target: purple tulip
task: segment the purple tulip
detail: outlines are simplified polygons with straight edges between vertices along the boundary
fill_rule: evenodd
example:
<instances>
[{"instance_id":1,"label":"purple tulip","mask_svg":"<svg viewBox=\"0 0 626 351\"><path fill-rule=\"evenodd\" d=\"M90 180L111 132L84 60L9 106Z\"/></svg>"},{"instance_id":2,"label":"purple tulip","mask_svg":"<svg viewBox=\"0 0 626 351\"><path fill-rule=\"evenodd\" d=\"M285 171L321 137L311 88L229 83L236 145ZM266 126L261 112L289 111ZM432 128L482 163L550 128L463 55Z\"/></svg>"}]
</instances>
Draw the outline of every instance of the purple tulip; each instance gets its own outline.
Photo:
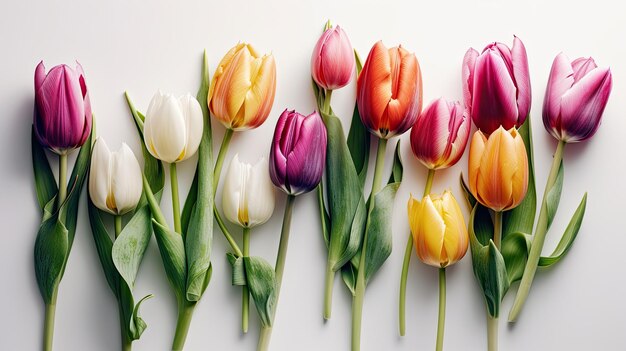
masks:
<instances>
[{"instance_id":1,"label":"purple tulip","mask_svg":"<svg viewBox=\"0 0 626 351\"><path fill-rule=\"evenodd\" d=\"M551 70L543 106L543 120L545 128L557 139L569 143L583 141L594 135L600 124L602 115L608 100L612 87L612 75L609 68L598 68L592 58L579 58L570 62L566 55L560 53L554 60Z\"/></svg>"},{"instance_id":2,"label":"purple tulip","mask_svg":"<svg viewBox=\"0 0 626 351\"><path fill-rule=\"evenodd\" d=\"M58 154L64 154L71 150L82 146L91 132L92 116L90 101L82 67L78 62L75 70L66 65L59 65L54 67L46 74L44 65L42 60L36 67L34 80L35 84L35 104L34 125L35 133L41 145L50 149Z\"/></svg>"},{"instance_id":3,"label":"purple tulip","mask_svg":"<svg viewBox=\"0 0 626 351\"><path fill-rule=\"evenodd\" d=\"M319 114L315 112L305 116L293 110L291 111L285 110L278 119L270 152L270 176L273 183L288 194L296 195L308 192L315 188L320 181L323 173L326 156L326 150L327 134L325 126Z\"/></svg>"},{"instance_id":4,"label":"purple tulip","mask_svg":"<svg viewBox=\"0 0 626 351\"><path fill-rule=\"evenodd\" d=\"M489 134L496 130L501 124L506 130L522 125L529 113L531 104L531 89L527 56L525 46L519 38L515 37L512 49L501 43L493 43L488 45L481 54L472 48L468 50L464 58L462 72L464 98L466 106L475 124L482 132Z\"/></svg>"}]
</instances>

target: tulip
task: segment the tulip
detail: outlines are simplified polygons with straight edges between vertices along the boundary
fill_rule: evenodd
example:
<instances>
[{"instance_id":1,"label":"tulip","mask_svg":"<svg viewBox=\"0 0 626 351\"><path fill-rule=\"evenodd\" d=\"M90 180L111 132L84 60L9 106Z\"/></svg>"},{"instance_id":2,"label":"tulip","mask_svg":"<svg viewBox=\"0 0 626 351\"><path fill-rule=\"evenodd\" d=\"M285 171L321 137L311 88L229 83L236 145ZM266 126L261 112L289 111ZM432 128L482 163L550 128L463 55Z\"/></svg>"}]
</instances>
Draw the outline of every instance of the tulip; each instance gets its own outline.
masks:
<instances>
[{"instance_id":1,"label":"tulip","mask_svg":"<svg viewBox=\"0 0 626 351\"><path fill-rule=\"evenodd\" d=\"M440 268L444 268L460 260L466 253L468 246L468 233L461 210L456 200L450 191L444 191L443 195L426 195L421 202L411 196L408 205L408 212L409 222L418 257L426 264Z\"/></svg>"},{"instance_id":2,"label":"tulip","mask_svg":"<svg viewBox=\"0 0 626 351\"><path fill-rule=\"evenodd\" d=\"M239 162L238 153L232 160L227 171L223 191L222 205L226 218L233 223L245 228L250 228L265 223L272 215L275 201L273 188L268 171L268 163L266 159L262 158L254 165Z\"/></svg>"},{"instance_id":3,"label":"tulip","mask_svg":"<svg viewBox=\"0 0 626 351\"><path fill-rule=\"evenodd\" d=\"M418 159L429 169L434 170L447 168L455 164L460 159L464 152L469 137L470 127L470 122L466 111L464 110L459 102L448 102L443 97L434 101L421 113L411 131L410 139L413 152Z\"/></svg>"},{"instance_id":4,"label":"tulip","mask_svg":"<svg viewBox=\"0 0 626 351\"><path fill-rule=\"evenodd\" d=\"M44 65L42 60L36 67L34 80L35 84L35 103L34 128L37 139L42 146L50 149L57 154L62 155L83 145L91 132L92 114L90 100L82 66L77 62L75 70L66 65L59 65L54 67L46 74Z\"/></svg>"},{"instance_id":5,"label":"tulip","mask_svg":"<svg viewBox=\"0 0 626 351\"><path fill-rule=\"evenodd\" d=\"M89 183L89 194L92 201L96 207L113 215L121 215L131 211L136 207L141 197L143 188L142 177L142 173L138 162L133 153L127 144L123 143L119 151L111 152L103 138L98 138L95 143L92 154Z\"/></svg>"},{"instance_id":6,"label":"tulip","mask_svg":"<svg viewBox=\"0 0 626 351\"><path fill-rule=\"evenodd\" d=\"M608 100L612 87L612 75L609 68L598 68L593 58L579 58L570 62L566 55L561 53L554 59L547 87L543 109L543 124L552 136L561 141L568 143L584 141L595 134L600 124L602 115Z\"/></svg>"},{"instance_id":7,"label":"tulip","mask_svg":"<svg viewBox=\"0 0 626 351\"><path fill-rule=\"evenodd\" d=\"M225 127L236 131L253 129L259 126L267 119L273 104L276 86L276 70L274 58L272 54L260 56L250 44L240 43L233 47L222 59L212 78L208 95L208 106L211 112Z\"/></svg>"},{"instance_id":8,"label":"tulip","mask_svg":"<svg viewBox=\"0 0 626 351\"><path fill-rule=\"evenodd\" d=\"M270 152L270 176L274 184L290 195L296 195L308 192L315 188L320 181L322 176L326 157L326 147L327 135L325 126L319 114L315 112L305 116L293 110L291 111L285 110L280 116L276 126Z\"/></svg>"},{"instance_id":9,"label":"tulip","mask_svg":"<svg viewBox=\"0 0 626 351\"><path fill-rule=\"evenodd\" d=\"M471 47L464 56L462 72L463 89L465 104L476 126L484 133L490 134L501 125L507 130L521 126L529 114L531 103L531 88L527 56L525 46L519 38L515 37L512 49L501 43L491 43L480 54Z\"/></svg>"},{"instance_id":10,"label":"tulip","mask_svg":"<svg viewBox=\"0 0 626 351\"><path fill-rule=\"evenodd\" d=\"M508 131L500 127L487 138L482 131L477 131L474 135L470 144L469 167L469 187L471 192L478 201L485 206L497 212L509 210L519 205L525 197L528 185L528 161L523 139L517 130L513 128Z\"/></svg>"},{"instance_id":11,"label":"tulip","mask_svg":"<svg viewBox=\"0 0 626 351\"><path fill-rule=\"evenodd\" d=\"M189 94L176 98L175 96L158 91L151 100L146 115L144 123L144 142L150 154L156 158L168 163L176 163L188 159L197 151L201 140L203 129L203 116L201 107L197 100Z\"/></svg>"},{"instance_id":12,"label":"tulip","mask_svg":"<svg viewBox=\"0 0 626 351\"><path fill-rule=\"evenodd\" d=\"M318 41L313 51L311 62L311 68L312 76L316 83L321 87L328 90L333 90L346 86L351 80L353 75L355 64L354 54L352 46L344 30L338 26L326 29Z\"/></svg>"},{"instance_id":13,"label":"tulip","mask_svg":"<svg viewBox=\"0 0 626 351\"><path fill-rule=\"evenodd\" d=\"M416 57L400 46L387 49L380 40L371 49L357 83L357 103L361 120L371 133L385 139L404 133L413 125L422 107L422 81L420 68Z\"/></svg>"}]
</instances>

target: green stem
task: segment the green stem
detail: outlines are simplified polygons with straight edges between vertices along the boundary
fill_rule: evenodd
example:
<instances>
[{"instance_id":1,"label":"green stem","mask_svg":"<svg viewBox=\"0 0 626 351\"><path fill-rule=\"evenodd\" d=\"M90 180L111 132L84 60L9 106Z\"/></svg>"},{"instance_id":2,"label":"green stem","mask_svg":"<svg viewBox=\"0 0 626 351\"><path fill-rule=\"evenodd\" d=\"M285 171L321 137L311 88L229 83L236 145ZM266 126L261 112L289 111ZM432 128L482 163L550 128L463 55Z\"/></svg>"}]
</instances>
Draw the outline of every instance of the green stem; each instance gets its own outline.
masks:
<instances>
[{"instance_id":1,"label":"green stem","mask_svg":"<svg viewBox=\"0 0 626 351\"><path fill-rule=\"evenodd\" d=\"M223 138L217 157L216 162L214 169L214 191L216 190L219 183L221 172L223 165L224 159L227 153L229 145L233 135L234 131L231 129L226 129Z\"/></svg>"},{"instance_id":2,"label":"green stem","mask_svg":"<svg viewBox=\"0 0 626 351\"><path fill-rule=\"evenodd\" d=\"M436 351L442 351L443 349L445 322L446 300L446 281L445 268L439 268L439 305L438 324L436 344Z\"/></svg>"},{"instance_id":3,"label":"green stem","mask_svg":"<svg viewBox=\"0 0 626 351\"><path fill-rule=\"evenodd\" d=\"M334 263L330 261L330 248L329 251L329 256L327 262L325 279L324 300L323 318L326 320L330 319L331 315L332 307L332 296L334 284L335 271L333 269ZM328 233L328 229L326 225L326 216L324 204L324 199L323 194L324 194L322 182L321 181L317 187L318 201L320 216L322 231L324 238L329 238Z\"/></svg>"},{"instance_id":4,"label":"green stem","mask_svg":"<svg viewBox=\"0 0 626 351\"><path fill-rule=\"evenodd\" d=\"M175 335L172 347L172 351L179 351L183 350L186 339L191 321L195 306L195 303L191 303L185 300L185 301L179 303L178 312L178 316L176 328Z\"/></svg>"},{"instance_id":5,"label":"green stem","mask_svg":"<svg viewBox=\"0 0 626 351\"><path fill-rule=\"evenodd\" d=\"M123 306L121 301L124 301L125 297L126 291L121 285L120 288L120 300L118 303L118 308L120 321L121 343L122 347L122 351L130 351L132 348L132 342L128 336L127 329L128 328L126 319L124 311L122 306ZM123 228L122 225L122 215L114 215L115 238L117 239L121 233Z\"/></svg>"},{"instance_id":6,"label":"green stem","mask_svg":"<svg viewBox=\"0 0 626 351\"><path fill-rule=\"evenodd\" d=\"M488 351L498 351L498 317L493 317L487 313L487 320L488 342Z\"/></svg>"},{"instance_id":7,"label":"green stem","mask_svg":"<svg viewBox=\"0 0 626 351\"><path fill-rule=\"evenodd\" d=\"M174 229L178 234L182 234L182 229L180 213L180 206L178 186L177 172L176 163L170 163L170 178L171 184L172 202L174 225Z\"/></svg>"},{"instance_id":8,"label":"green stem","mask_svg":"<svg viewBox=\"0 0 626 351\"><path fill-rule=\"evenodd\" d=\"M230 245L234 252L237 257L242 257L243 253L230 233L217 209L217 207L214 207L214 216L216 221L224 236Z\"/></svg>"},{"instance_id":9,"label":"green stem","mask_svg":"<svg viewBox=\"0 0 626 351\"><path fill-rule=\"evenodd\" d=\"M58 201L59 208L65 200L67 195L67 154L59 155L59 178Z\"/></svg>"},{"instance_id":10,"label":"green stem","mask_svg":"<svg viewBox=\"0 0 626 351\"><path fill-rule=\"evenodd\" d=\"M400 286L399 307L399 323L400 335L404 336L406 332L406 318L405 314L406 308L406 292L408 272L413 248L413 238L410 232L409 234L405 250L405 251L402 269ZM424 191L423 198L430 193L435 173L435 169L429 169Z\"/></svg>"},{"instance_id":11,"label":"green stem","mask_svg":"<svg viewBox=\"0 0 626 351\"><path fill-rule=\"evenodd\" d=\"M116 215L114 216L115 232L115 236L116 240L117 238L120 234L122 230L122 216L120 215Z\"/></svg>"},{"instance_id":12,"label":"green stem","mask_svg":"<svg viewBox=\"0 0 626 351\"><path fill-rule=\"evenodd\" d=\"M494 236L493 240L495 245L498 249L499 251L501 247L502 231L502 216L503 212L501 211L498 211L494 212Z\"/></svg>"},{"instance_id":13,"label":"green stem","mask_svg":"<svg viewBox=\"0 0 626 351\"><path fill-rule=\"evenodd\" d=\"M330 106L332 94L333 90L326 90L325 95L325 97L323 105L323 112L327 114L330 114Z\"/></svg>"},{"instance_id":14,"label":"green stem","mask_svg":"<svg viewBox=\"0 0 626 351\"><path fill-rule=\"evenodd\" d=\"M242 294L242 329L243 333L247 333L248 329L249 313L249 291L247 285L244 284ZM250 228L244 227L243 230L243 257L249 257L250 233Z\"/></svg>"},{"instance_id":15,"label":"green stem","mask_svg":"<svg viewBox=\"0 0 626 351\"><path fill-rule=\"evenodd\" d=\"M367 251L368 231L369 229L367 225L362 242L362 245L354 296L352 310L352 351L360 351L360 346L361 327L363 303L365 288L365 270ZM380 190L382 186L382 177L387 140L382 138L378 140L378 145L374 175L370 197L368 213L368 218L374 203L374 197ZM369 217L367 222L369 224Z\"/></svg>"},{"instance_id":16,"label":"green stem","mask_svg":"<svg viewBox=\"0 0 626 351\"><path fill-rule=\"evenodd\" d=\"M287 250L289 238L290 228L294 202L295 202L295 195L288 195L284 215L281 233L281 237L277 257L275 268L276 286L276 294L274 311L271 317L272 321L272 326L275 317L279 298L286 259ZM272 331L272 327L267 326L263 326L260 333L256 351L267 351L268 349Z\"/></svg>"},{"instance_id":17,"label":"green stem","mask_svg":"<svg viewBox=\"0 0 626 351\"><path fill-rule=\"evenodd\" d=\"M517 319L528 296L538 265L541 253L543 248L548 227L547 198L550 190L555 184L562 161L564 148L566 143L563 141L559 141L557 148L555 152L551 169L547 181L544 193L540 212L534 235L532 241L531 248L521 281L511 310L509 314L509 321L513 322Z\"/></svg>"}]
</instances>

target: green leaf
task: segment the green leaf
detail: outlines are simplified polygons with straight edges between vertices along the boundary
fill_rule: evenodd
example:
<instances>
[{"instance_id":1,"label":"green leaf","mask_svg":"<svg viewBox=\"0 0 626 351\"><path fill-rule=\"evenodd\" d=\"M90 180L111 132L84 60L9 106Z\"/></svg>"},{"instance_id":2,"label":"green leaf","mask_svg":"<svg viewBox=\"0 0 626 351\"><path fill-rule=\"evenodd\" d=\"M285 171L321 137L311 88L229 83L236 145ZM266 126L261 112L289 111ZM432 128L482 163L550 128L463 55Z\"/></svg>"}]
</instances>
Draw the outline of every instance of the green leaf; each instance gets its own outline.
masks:
<instances>
[{"instance_id":1,"label":"green leaf","mask_svg":"<svg viewBox=\"0 0 626 351\"><path fill-rule=\"evenodd\" d=\"M464 194L464 196L469 206L470 210L474 208L474 207L477 203L476 199L471 192L463 177L463 175L461 172L460 177L460 182L461 188Z\"/></svg>"},{"instance_id":2,"label":"green leaf","mask_svg":"<svg viewBox=\"0 0 626 351\"><path fill-rule=\"evenodd\" d=\"M185 294L186 270L185 253L184 244L181 236L173 231L157 222L155 219L152 219L152 224L167 277L170 283L179 297L184 298Z\"/></svg>"},{"instance_id":3,"label":"green leaf","mask_svg":"<svg viewBox=\"0 0 626 351\"><path fill-rule=\"evenodd\" d=\"M186 198L181 215L181 225L183 233L185 233L188 231L189 225L191 218L192 212L196 203L197 199L198 191L198 170L195 171L193 180Z\"/></svg>"},{"instance_id":4,"label":"green leaf","mask_svg":"<svg viewBox=\"0 0 626 351\"><path fill-rule=\"evenodd\" d=\"M61 278L64 266L69 249L68 236L68 231L62 222L56 218L56 216L50 218L43 223L40 228L35 243L34 255L35 261L35 272L40 292L45 303L50 303L55 290Z\"/></svg>"},{"instance_id":5,"label":"green leaf","mask_svg":"<svg viewBox=\"0 0 626 351\"><path fill-rule=\"evenodd\" d=\"M329 230L328 230L331 226L331 222L329 214L324 203L324 188L322 182L320 182L316 190L316 193L318 197L318 201L319 211L321 215L321 220L323 221L322 226L322 232L326 247L328 248L330 244Z\"/></svg>"},{"instance_id":6,"label":"green leaf","mask_svg":"<svg viewBox=\"0 0 626 351\"><path fill-rule=\"evenodd\" d=\"M198 100L203 109L204 123L203 134L199 150L199 155L197 169L197 199L190 216L188 229L185 233L185 249L187 265L186 299L191 302L198 301L204 292L210 277L207 273L211 264L210 258L213 234L213 219L214 198L213 175L212 132L207 100L210 81L206 50L204 54L202 73L202 82L197 95Z\"/></svg>"},{"instance_id":7,"label":"green leaf","mask_svg":"<svg viewBox=\"0 0 626 351\"><path fill-rule=\"evenodd\" d=\"M138 270L149 242L152 233L151 222L151 212L147 204L136 211L113 244L111 253L113 262L117 270L132 291Z\"/></svg>"},{"instance_id":8,"label":"green leaf","mask_svg":"<svg viewBox=\"0 0 626 351\"><path fill-rule=\"evenodd\" d=\"M58 191L57 184L44 150L39 143L35 135L34 125L31 134L31 141L32 157L37 198L41 209L43 210L47 203L51 201L56 195Z\"/></svg>"},{"instance_id":9,"label":"green leaf","mask_svg":"<svg viewBox=\"0 0 626 351\"><path fill-rule=\"evenodd\" d=\"M118 273L112 258L112 253L113 243L109 234L102 220L100 211L92 202L88 196L88 211L91 229L100 262L104 272L108 285L117 297L120 284L120 276Z\"/></svg>"},{"instance_id":10,"label":"green leaf","mask_svg":"<svg viewBox=\"0 0 626 351\"><path fill-rule=\"evenodd\" d=\"M232 269L232 273L231 282L233 286L243 286L247 284L246 280L246 276L243 257L238 257L233 254L229 252L227 254L227 258L230 264Z\"/></svg>"},{"instance_id":11,"label":"green leaf","mask_svg":"<svg viewBox=\"0 0 626 351\"><path fill-rule=\"evenodd\" d=\"M565 231L553 253L549 257L540 257L539 266L548 267L558 262L567 254L578 234L585 212L586 208L587 194L585 193L578 207L574 213Z\"/></svg>"},{"instance_id":12,"label":"green leaf","mask_svg":"<svg viewBox=\"0 0 626 351\"><path fill-rule=\"evenodd\" d=\"M509 287L509 282L507 274L505 262L503 257L496 247L491 238L487 238L485 229L489 226L482 225L478 222L485 220L485 218L481 218L475 222L479 205L476 205L472 211L470 218L469 228L470 244L474 274L483 292L489 314L494 317L498 317L501 301ZM485 238L488 240L486 244L484 242Z\"/></svg>"},{"instance_id":13,"label":"green leaf","mask_svg":"<svg viewBox=\"0 0 626 351\"><path fill-rule=\"evenodd\" d=\"M532 135L531 118L527 117L525 123L520 127L519 132L525 144L528 159L529 171L528 186L526 196L520 205L509 211L503 213L503 225L502 238L504 239L508 234L517 232L526 233L532 233L536 213L537 199L535 179Z\"/></svg>"},{"instance_id":14,"label":"green leaf","mask_svg":"<svg viewBox=\"0 0 626 351\"><path fill-rule=\"evenodd\" d=\"M371 135L362 123L360 117L358 106L355 104L349 132L348 134L347 143L350 153L362 187L366 180L368 166L370 145ZM362 66L360 59L356 51L355 50L356 72L357 78L360 73Z\"/></svg>"},{"instance_id":15,"label":"green leaf","mask_svg":"<svg viewBox=\"0 0 626 351\"><path fill-rule=\"evenodd\" d=\"M341 272L344 283L348 288L353 297L356 293L357 268L351 263L353 262L349 262L341 268Z\"/></svg>"},{"instance_id":16,"label":"green leaf","mask_svg":"<svg viewBox=\"0 0 626 351\"><path fill-rule=\"evenodd\" d=\"M392 171L389 179L387 184L397 183L401 183L403 176L403 165L401 157L400 149L401 145L401 141L399 140L396 145L392 167Z\"/></svg>"},{"instance_id":17,"label":"green leaf","mask_svg":"<svg viewBox=\"0 0 626 351\"><path fill-rule=\"evenodd\" d=\"M531 245L531 236L524 233L517 232L508 234L502 241L501 253L505 262L509 284L519 280L522 278Z\"/></svg>"},{"instance_id":18,"label":"green leaf","mask_svg":"<svg viewBox=\"0 0 626 351\"><path fill-rule=\"evenodd\" d=\"M260 257L243 257L247 284L251 295L255 303L256 308L261 320L263 327L270 327L272 324L273 313L276 300L276 279L274 270L270 264Z\"/></svg>"},{"instance_id":19,"label":"green leaf","mask_svg":"<svg viewBox=\"0 0 626 351\"><path fill-rule=\"evenodd\" d=\"M139 339L141 335L147 326L145 322L139 315L139 310L142 303L151 298L155 295L150 294L143 297L134 307L131 320L129 331L129 337L131 340L135 340Z\"/></svg>"},{"instance_id":20,"label":"green leaf","mask_svg":"<svg viewBox=\"0 0 626 351\"><path fill-rule=\"evenodd\" d=\"M563 161L561 160L558 171L556 180L554 184L548 191L546 198L547 221L547 225L546 229L547 231L550 227L557 211L561 196L563 183L564 173Z\"/></svg>"}]
</instances>

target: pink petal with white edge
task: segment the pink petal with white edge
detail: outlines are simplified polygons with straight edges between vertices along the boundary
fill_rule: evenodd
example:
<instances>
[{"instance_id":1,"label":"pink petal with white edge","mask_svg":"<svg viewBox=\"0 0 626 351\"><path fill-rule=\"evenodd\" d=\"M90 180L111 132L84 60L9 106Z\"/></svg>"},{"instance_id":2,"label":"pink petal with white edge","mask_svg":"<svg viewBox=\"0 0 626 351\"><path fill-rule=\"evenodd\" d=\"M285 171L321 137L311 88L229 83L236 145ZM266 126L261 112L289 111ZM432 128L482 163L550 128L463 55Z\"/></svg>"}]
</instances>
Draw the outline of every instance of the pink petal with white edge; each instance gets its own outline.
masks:
<instances>
[{"instance_id":1,"label":"pink petal with white edge","mask_svg":"<svg viewBox=\"0 0 626 351\"><path fill-rule=\"evenodd\" d=\"M528 60L525 47L521 40L515 35L512 50L511 51L513 66L513 73L517 89L517 102L519 118L517 124L518 126L523 124L530 111L532 94L531 91L531 87Z\"/></svg>"},{"instance_id":2,"label":"pink petal with white edge","mask_svg":"<svg viewBox=\"0 0 626 351\"><path fill-rule=\"evenodd\" d=\"M479 55L475 49L471 48L466 52L463 60L462 71L462 85L463 91L464 103L467 109L471 111L472 105L472 98L473 84L475 64L476 60Z\"/></svg>"}]
</instances>

